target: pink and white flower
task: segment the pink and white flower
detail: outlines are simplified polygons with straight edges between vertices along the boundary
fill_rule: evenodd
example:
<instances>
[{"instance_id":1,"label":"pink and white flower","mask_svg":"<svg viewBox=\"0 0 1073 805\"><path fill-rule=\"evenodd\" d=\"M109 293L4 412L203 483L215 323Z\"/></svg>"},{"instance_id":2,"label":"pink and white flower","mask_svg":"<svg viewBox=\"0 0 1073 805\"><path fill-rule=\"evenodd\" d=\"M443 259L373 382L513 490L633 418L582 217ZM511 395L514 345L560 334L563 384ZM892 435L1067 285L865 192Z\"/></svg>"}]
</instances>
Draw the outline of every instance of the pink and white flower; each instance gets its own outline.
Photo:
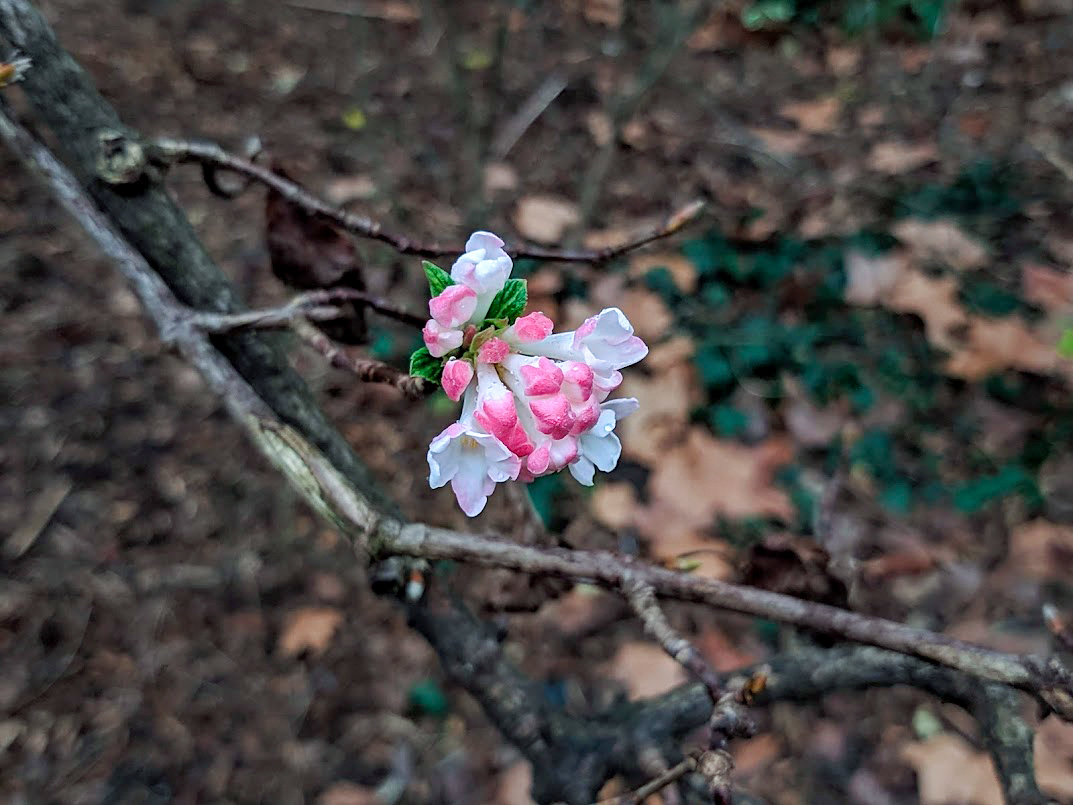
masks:
<instances>
[{"instance_id":1,"label":"pink and white flower","mask_svg":"<svg viewBox=\"0 0 1073 805\"><path fill-rule=\"evenodd\" d=\"M467 240L466 253L455 262L450 275L456 284L447 287L428 304L431 317L422 334L431 356L445 359L440 382L450 399L463 401L462 417L435 438L429 448L430 484L436 489L450 482L461 507L470 517L482 511L496 484L508 480L527 481L568 468L579 482L592 486L596 470L610 472L618 463L622 445L614 432L617 421L638 408L636 399L607 400L609 395L622 381L621 369L640 361L649 351L619 308L609 308L586 320L576 331L554 334L552 320L539 310L528 313L507 326L484 319L493 301L508 280L513 266L502 240L489 232L476 232Z\"/></svg>"},{"instance_id":2,"label":"pink and white flower","mask_svg":"<svg viewBox=\"0 0 1073 805\"><path fill-rule=\"evenodd\" d=\"M435 489L450 483L459 505L467 516L474 517L484 510L488 498L498 483L518 478L521 467L521 460L500 441L483 430L471 416L464 415L460 420L450 425L433 440L428 450L429 478L430 486Z\"/></svg>"}]
</instances>

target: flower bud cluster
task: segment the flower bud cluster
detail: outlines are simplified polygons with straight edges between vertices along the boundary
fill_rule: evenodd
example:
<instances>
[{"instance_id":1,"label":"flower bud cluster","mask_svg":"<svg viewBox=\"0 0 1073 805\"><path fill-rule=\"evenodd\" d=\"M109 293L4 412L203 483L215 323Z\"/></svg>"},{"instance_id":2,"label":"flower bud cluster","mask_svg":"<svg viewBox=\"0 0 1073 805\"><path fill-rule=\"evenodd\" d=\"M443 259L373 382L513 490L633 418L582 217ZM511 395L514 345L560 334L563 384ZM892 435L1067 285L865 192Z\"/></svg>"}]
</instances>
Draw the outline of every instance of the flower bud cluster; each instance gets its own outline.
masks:
<instances>
[{"instance_id":1,"label":"flower bud cluster","mask_svg":"<svg viewBox=\"0 0 1073 805\"><path fill-rule=\"evenodd\" d=\"M619 308L606 308L571 332L553 333L553 321L539 310L521 316L526 302L524 281L509 279L513 264L500 238L488 232L475 232L466 243L466 253L455 262L449 276L427 264L432 286L444 285L429 303L430 318L422 332L428 355L414 356L412 372L438 378L449 398L462 403L461 417L433 440L428 451L431 487L438 488L450 483L461 509L469 516L480 514L497 483L512 480L525 482L566 469L582 484L592 485L596 469L607 472L617 466L622 446L614 431L617 422L639 406L635 399L608 399L623 379L620 370L643 359L649 350Z\"/></svg>"}]
</instances>

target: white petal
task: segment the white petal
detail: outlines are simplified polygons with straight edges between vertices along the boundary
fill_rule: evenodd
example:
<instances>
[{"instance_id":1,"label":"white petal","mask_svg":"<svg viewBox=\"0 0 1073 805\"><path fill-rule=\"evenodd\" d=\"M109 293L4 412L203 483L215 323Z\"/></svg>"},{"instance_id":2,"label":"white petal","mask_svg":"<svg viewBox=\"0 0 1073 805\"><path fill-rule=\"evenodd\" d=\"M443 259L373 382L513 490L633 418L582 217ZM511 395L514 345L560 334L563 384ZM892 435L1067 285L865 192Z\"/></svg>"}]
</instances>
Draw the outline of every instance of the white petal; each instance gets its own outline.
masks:
<instances>
[{"instance_id":1,"label":"white petal","mask_svg":"<svg viewBox=\"0 0 1073 805\"><path fill-rule=\"evenodd\" d=\"M615 468L621 455L621 442L614 433L610 433L606 436L598 439L587 439L583 440L584 456L603 472L609 472Z\"/></svg>"},{"instance_id":2,"label":"white petal","mask_svg":"<svg viewBox=\"0 0 1073 805\"><path fill-rule=\"evenodd\" d=\"M568 468L572 476L580 483L587 486L592 486L594 482L594 466L586 457L582 456L570 464Z\"/></svg>"},{"instance_id":3,"label":"white petal","mask_svg":"<svg viewBox=\"0 0 1073 805\"><path fill-rule=\"evenodd\" d=\"M618 398L620 399L609 400L603 403L600 407L604 410L609 410L614 413L616 420L621 420L638 410L639 406L639 401L635 398Z\"/></svg>"}]
</instances>

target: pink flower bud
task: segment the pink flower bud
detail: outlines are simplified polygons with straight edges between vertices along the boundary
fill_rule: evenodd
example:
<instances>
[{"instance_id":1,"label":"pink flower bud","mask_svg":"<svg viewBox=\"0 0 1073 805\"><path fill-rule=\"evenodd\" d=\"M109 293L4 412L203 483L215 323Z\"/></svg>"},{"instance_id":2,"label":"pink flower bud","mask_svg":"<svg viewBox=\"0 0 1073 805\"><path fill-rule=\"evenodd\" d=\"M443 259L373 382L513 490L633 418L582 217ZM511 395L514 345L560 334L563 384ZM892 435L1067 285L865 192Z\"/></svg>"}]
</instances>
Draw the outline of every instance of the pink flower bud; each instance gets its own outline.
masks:
<instances>
[{"instance_id":1,"label":"pink flower bud","mask_svg":"<svg viewBox=\"0 0 1073 805\"><path fill-rule=\"evenodd\" d=\"M434 319L430 319L426 324L422 332L424 343L433 357L441 357L462 345L463 335L462 331L443 327Z\"/></svg>"},{"instance_id":2,"label":"pink flower bud","mask_svg":"<svg viewBox=\"0 0 1073 805\"><path fill-rule=\"evenodd\" d=\"M564 377L563 372L556 366L554 362L545 357L540 357L535 364L523 365L520 370L525 384L525 394L532 396L539 396L558 393L563 383Z\"/></svg>"},{"instance_id":3,"label":"pink flower bud","mask_svg":"<svg viewBox=\"0 0 1073 805\"><path fill-rule=\"evenodd\" d=\"M499 363L505 359L509 353L509 346L506 342L499 338L493 337L481 345L478 353L477 360L481 363L494 364Z\"/></svg>"},{"instance_id":4,"label":"pink flower bud","mask_svg":"<svg viewBox=\"0 0 1073 805\"><path fill-rule=\"evenodd\" d=\"M532 342L542 340L550 335L554 326L552 320L541 311L535 311L517 319L513 326L515 334L520 342Z\"/></svg>"},{"instance_id":5,"label":"pink flower bud","mask_svg":"<svg viewBox=\"0 0 1073 805\"><path fill-rule=\"evenodd\" d=\"M444 367L441 382L447 396L454 401L459 401L474 376L474 368L468 361L450 358Z\"/></svg>"},{"instance_id":6,"label":"pink flower bud","mask_svg":"<svg viewBox=\"0 0 1073 805\"><path fill-rule=\"evenodd\" d=\"M544 397L532 399L529 404L540 432L550 435L554 439L562 439L570 433L576 422L576 418L566 397L560 393Z\"/></svg>"},{"instance_id":7,"label":"pink flower bud","mask_svg":"<svg viewBox=\"0 0 1073 805\"><path fill-rule=\"evenodd\" d=\"M549 444L544 444L537 447L526 459L526 467L531 474L535 477L542 475L548 471L551 459L551 454Z\"/></svg>"},{"instance_id":8,"label":"pink flower bud","mask_svg":"<svg viewBox=\"0 0 1073 805\"><path fill-rule=\"evenodd\" d=\"M429 307L430 315L442 326L446 328L458 328L469 320L474 313L477 303L477 295L473 290L464 285L455 284L447 287L437 296L429 301Z\"/></svg>"},{"instance_id":9,"label":"pink flower bud","mask_svg":"<svg viewBox=\"0 0 1073 805\"><path fill-rule=\"evenodd\" d=\"M579 361L569 361L564 368L564 375L565 381L563 391L572 402L580 403L588 400L592 395L594 379L594 373L588 365Z\"/></svg>"}]
</instances>

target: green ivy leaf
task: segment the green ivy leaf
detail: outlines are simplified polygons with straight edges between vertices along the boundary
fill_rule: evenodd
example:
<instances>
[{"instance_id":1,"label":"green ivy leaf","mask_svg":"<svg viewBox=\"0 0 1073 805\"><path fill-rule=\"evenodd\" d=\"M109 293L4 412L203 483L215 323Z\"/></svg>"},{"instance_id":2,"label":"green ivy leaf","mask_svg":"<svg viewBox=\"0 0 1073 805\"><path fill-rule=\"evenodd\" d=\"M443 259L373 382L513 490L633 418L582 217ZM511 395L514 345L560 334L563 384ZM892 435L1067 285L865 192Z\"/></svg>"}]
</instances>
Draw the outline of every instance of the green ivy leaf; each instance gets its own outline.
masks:
<instances>
[{"instance_id":1,"label":"green ivy leaf","mask_svg":"<svg viewBox=\"0 0 1073 805\"><path fill-rule=\"evenodd\" d=\"M527 303L527 282L522 279L509 279L504 287L494 298L485 319L505 319L512 324L524 310Z\"/></svg>"},{"instance_id":2,"label":"green ivy leaf","mask_svg":"<svg viewBox=\"0 0 1073 805\"><path fill-rule=\"evenodd\" d=\"M426 347L421 347L411 355L410 366L410 375L424 378L439 385L444 367L442 359L433 357Z\"/></svg>"},{"instance_id":3,"label":"green ivy leaf","mask_svg":"<svg viewBox=\"0 0 1073 805\"><path fill-rule=\"evenodd\" d=\"M423 261L422 264L429 284L431 297L436 297L448 286L455 284L453 280L448 273L434 264L428 261Z\"/></svg>"}]
</instances>

